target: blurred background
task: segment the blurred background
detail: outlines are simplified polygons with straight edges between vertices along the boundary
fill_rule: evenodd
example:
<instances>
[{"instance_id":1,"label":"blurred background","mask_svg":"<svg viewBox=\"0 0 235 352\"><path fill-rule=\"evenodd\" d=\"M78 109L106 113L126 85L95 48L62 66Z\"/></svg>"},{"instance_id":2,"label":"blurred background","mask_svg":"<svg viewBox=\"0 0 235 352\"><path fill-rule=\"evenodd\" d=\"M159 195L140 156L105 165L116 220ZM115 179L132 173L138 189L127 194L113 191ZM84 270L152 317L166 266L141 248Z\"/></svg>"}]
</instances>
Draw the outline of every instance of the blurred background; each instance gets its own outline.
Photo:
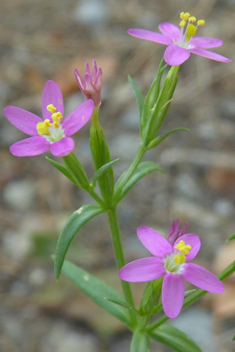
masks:
<instances>
[{"instance_id":1,"label":"blurred background","mask_svg":"<svg viewBox=\"0 0 235 352\"><path fill-rule=\"evenodd\" d=\"M46 80L53 79L60 85L65 98L66 115L84 100L73 76L74 67L84 74L86 60L91 64L94 57L103 71L103 85L100 118L113 158L121 158L114 166L116 179L130 163L139 146L139 122L136 102L126 75L130 74L145 95L154 77L166 47L131 37L126 32L130 27L156 30L159 23L167 21L179 24L179 12L184 11L206 20L206 25L199 28L197 35L222 38L225 44L215 51L234 60L235 46L234 42L235 0L204 0L199 1L167 0L79 0L2 0L0 15L0 217L1 224L0 271L1 288L0 297L0 352L109 352L128 351L131 336L120 323L97 307L63 276L55 283L51 255L54 251L59 232L70 214L81 206L92 201L85 192L77 189L47 162L44 155L30 158L17 158L10 154L8 146L26 136L8 122L1 111L8 105L14 105L41 115L41 93ZM216 273L220 271L234 259L235 243L224 243L235 231L235 65L220 63L193 55L180 68L178 86L161 133L182 126L190 128L190 132L177 132L166 139L161 145L147 153L145 159L159 163L166 173L152 173L133 188L118 209L126 260L130 261L145 256L148 252L137 239L136 228L142 224L152 227L166 236L172 219L179 218L181 225L188 222L188 231L201 236L202 247L195 261ZM170 323L186 332L207 352L235 352L235 343L231 341L235 333L235 276L226 281L225 294L208 296ZM102 215L92 220L80 231L66 257L116 288L120 290L106 217ZM89 123L76 134L76 154L91 178L94 173L89 150ZM134 284L135 298L138 303L144 287L143 284ZM171 350L160 344L153 343L151 351L166 352Z\"/></svg>"}]
</instances>

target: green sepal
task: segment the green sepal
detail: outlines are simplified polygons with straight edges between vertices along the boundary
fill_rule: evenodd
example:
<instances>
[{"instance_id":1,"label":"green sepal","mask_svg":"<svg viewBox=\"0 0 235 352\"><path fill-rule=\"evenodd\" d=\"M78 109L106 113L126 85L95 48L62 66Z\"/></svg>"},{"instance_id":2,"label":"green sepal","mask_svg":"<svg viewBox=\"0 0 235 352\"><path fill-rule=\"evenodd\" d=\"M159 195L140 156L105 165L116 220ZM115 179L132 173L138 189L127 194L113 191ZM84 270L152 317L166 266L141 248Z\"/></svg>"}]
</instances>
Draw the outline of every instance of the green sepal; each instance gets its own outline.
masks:
<instances>
[{"instance_id":1,"label":"green sepal","mask_svg":"<svg viewBox=\"0 0 235 352\"><path fill-rule=\"evenodd\" d=\"M96 182L104 173L105 172L115 163L120 159L118 158L116 159L115 159L107 163L98 169L93 176L92 180L92 184L94 187Z\"/></svg>"},{"instance_id":2,"label":"green sepal","mask_svg":"<svg viewBox=\"0 0 235 352\"><path fill-rule=\"evenodd\" d=\"M150 115L148 112L148 118L146 122L146 132L144 135L144 142L148 145L156 136L162 124L171 102L178 79L178 74L179 66L172 66L167 75L164 82L163 86L160 91L157 98L155 105L151 108Z\"/></svg>"},{"instance_id":3,"label":"green sepal","mask_svg":"<svg viewBox=\"0 0 235 352\"><path fill-rule=\"evenodd\" d=\"M202 351L198 345L186 334L180 330L175 327L168 325L162 325L150 333L150 336L157 341L162 343L174 349L175 351L180 352L202 352Z\"/></svg>"},{"instance_id":4,"label":"green sepal","mask_svg":"<svg viewBox=\"0 0 235 352\"><path fill-rule=\"evenodd\" d=\"M163 278L159 278L159 279L152 281L151 281L147 284L143 295L140 303L140 307L139 310L140 314L144 316L144 315L151 316L154 314L153 311L155 307L158 303L161 295Z\"/></svg>"},{"instance_id":5,"label":"green sepal","mask_svg":"<svg viewBox=\"0 0 235 352\"><path fill-rule=\"evenodd\" d=\"M140 163L133 174L118 194L115 190L119 188L119 183L122 182L122 178L125 174L125 173L121 176L120 177L115 185L114 191L114 202L117 204L136 183L145 176L150 173L154 171L157 171L164 172L164 171L159 165L155 163L150 161L148 161Z\"/></svg>"},{"instance_id":6,"label":"green sepal","mask_svg":"<svg viewBox=\"0 0 235 352\"><path fill-rule=\"evenodd\" d=\"M178 127L180 128L176 128L171 130L164 135L160 138L160 136L157 137L150 142L147 146L148 150L149 149L156 147L159 144L164 140L171 134L178 131L191 131L187 128L183 127Z\"/></svg>"},{"instance_id":7,"label":"green sepal","mask_svg":"<svg viewBox=\"0 0 235 352\"><path fill-rule=\"evenodd\" d=\"M100 206L93 204L88 204L81 207L76 211L72 213L59 236L57 243L54 263L55 267L55 276L56 280L58 280L65 257L69 247L73 239L80 229L91 219L96 216L100 214L105 211Z\"/></svg>"},{"instance_id":8,"label":"green sepal","mask_svg":"<svg viewBox=\"0 0 235 352\"><path fill-rule=\"evenodd\" d=\"M109 313L117 318L130 327L130 322L129 315L125 308L119 306L112 303L104 298L108 296L114 300L124 301L125 299L121 294L90 273L68 261L65 261L63 264L62 271L74 284L97 304Z\"/></svg>"},{"instance_id":9,"label":"green sepal","mask_svg":"<svg viewBox=\"0 0 235 352\"><path fill-rule=\"evenodd\" d=\"M138 87L134 81L132 80L131 76L128 76L128 79L132 87L136 100L138 105L139 115L141 118L143 108L144 100L144 99Z\"/></svg>"},{"instance_id":10,"label":"green sepal","mask_svg":"<svg viewBox=\"0 0 235 352\"><path fill-rule=\"evenodd\" d=\"M80 187L80 184L78 184L71 173L66 167L55 161L51 159L46 156L46 158L50 163L53 166L59 171L62 173L69 179L74 183Z\"/></svg>"},{"instance_id":11,"label":"green sepal","mask_svg":"<svg viewBox=\"0 0 235 352\"><path fill-rule=\"evenodd\" d=\"M130 347L130 352L149 352L150 350L150 338L147 332L143 330L136 329L133 335Z\"/></svg>"},{"instance_id":12,"label":"green sepal","mask_svg":"<svg viewBox=\"0 0 235 352\"><path fill-rule=\"evenodd\" d=\"M167 66L168 65L163 65L163 59L162 59L159 65L157 74L150 88L146 97L145 97L142 111L141 120L141 139L145 141L145 134L147 133L148 123L149 120L151 116L151 112L157 101L159 96L161 85L162 76Z\"/></svg>"},{"instance_id":13,"label":"green sepal","mask_svg":"<svg viewBox=\"0 0 235 352\"><path fill-rule=\"evenodd\" d=\"M98 116L98 110L93 113L92 119L92 124L90 130L90 147L95 171L98 171L102 167L111 161L109 149L105 141L105 138L103 130L99 123ZM113 194L114 181L114 177L112 167L109 167L106 172L101 175L98 180L99 187L104 200L108 203L110 202Z\"/></svg>"},{"instance_id":14,"label":"green sepal","mask_svg":"<svg viewBox=\"0 0 235 352\"><path fill-rule=\"evenodd\" d=\"M86 174L85 170L82 165L77 158L73 153L71 153L68 155L63 157L63 159L67 169L69 170L76 182L76 184L80 185L80 187L85 189L89 189L90 186L88 178Z\"/></svg>"},{"instance_id":15,"label":"green sepal","mask_svg":"<svg viewBox=\"0 0 235 352\"><path fill-rule=\"evenodd\" d=\"M233 235L226 240L226 242L230 241L235 239L235 234Z\"/></svg>"},{"instance_id":16,"label":"green sepal","mask_svg":"<svg viewBox=\"0 0 235 352\"><path fill-rule=\"evenodd\" d=\"M135 307L128 303L122 300L122 301L116 299L112 299L108 297L105 297L105 299L117 305L121 306L125 308L133 311L137 314L139 315L139 313L137 309Z\"/></svg>"}]
</instances>

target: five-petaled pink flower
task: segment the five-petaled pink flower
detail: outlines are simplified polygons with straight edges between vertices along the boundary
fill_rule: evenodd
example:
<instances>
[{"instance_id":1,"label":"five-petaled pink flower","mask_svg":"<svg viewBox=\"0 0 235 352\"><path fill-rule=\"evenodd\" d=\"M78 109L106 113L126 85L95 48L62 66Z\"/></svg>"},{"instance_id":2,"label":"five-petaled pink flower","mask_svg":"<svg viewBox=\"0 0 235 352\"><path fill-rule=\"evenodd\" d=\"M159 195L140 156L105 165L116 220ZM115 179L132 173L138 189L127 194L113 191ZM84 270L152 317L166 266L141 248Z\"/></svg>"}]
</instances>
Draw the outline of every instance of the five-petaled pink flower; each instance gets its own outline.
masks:
<instances>
[{"instance_id":1,"label":"five-petaled pink flower","mask_svg":"<svg viewBox=\"0 0 235 352\"><path fill-rule=\"evenodd\" d=\"M87 99L91 99L95 102L94 103L95 106L99 106L101 104L101 100L102 78L102 70L101 68L97 69L97 65L95 60L93 60L93 64L92 73L90 70L89 64L90 63L86 62L86 72L84 76L84 79L82 80L81 76L76 67L74 71L75 77L80 88L83 93L86 97Z\"/></svg>"},{"instance_id":2,"label":"five-petaled pink flower","mask_svg":"<svg viewBox=\"0 0 235 352\"><path fill-rule=\"evenodd\" d=\"M216 38L206 37L194 37L198 26L204 25L205 21L203 20L198 20L196 26L194 23L196 22L196 18L188 13L181 12L180 16L181 20L179 25L181 29L172 24L167 22L161 23L158 27L162 34L152 31L140 29L129 29L128 33L133 36L166 45L168 46L164 54L164 59L167 64L171 66L180 65L188 59L191 53L206 57L213 60L223 62L228 62L232 61L228 58L213 52L204 49L206 49L218 47L222 45L222 40Z\"/></svg>"},{"instance_id":3,"label":"five-petaled pink flower","mask_svg":"<svg viewBox=\"0 0 235 352\"><path fill-rule=\"evenodd\" d=\"M67 156L74 148L74 140L70 137L84 126L92 116L94 105L92 100L88 100L77 107L73 112L69 114L67 118L63 120L64 110L63 97L60 89L56 82L52 81L47 81L44 87L42 98L42 108L43 120L35 114L14 106L9 106L3 111L6 117L16 128L33 137L24 139L10 146L10 151L13 155L21 157L38 155L50 150L53 155L58 156Z\"/></svg>"},{"instance_id":4,"label":"five-petaled pink flower","mask_svg":"<svg viewBox=\"0 0 235 352\"><path fill-rule=\"evenodd\" d=\"M224 291L224 285L216 276L204 268L196 264L190 262L198 253L201 244L198 236L192 233L184 234L176 239L173 243L166 239L159 233L152 229L146 226L142 226L137 229L137 234L142 244L155 256L136 260L126 265L119 271L119 275L122 280L130 282L142 282L154 280L164 277L162 288L162 301L165 314L172 319L178 316L183 305L185 290L185 286L184 279L196 286L204 290L216 293L220 293ZM173 233L170 229L169 235Z\"/></svg>"}]
</instances>

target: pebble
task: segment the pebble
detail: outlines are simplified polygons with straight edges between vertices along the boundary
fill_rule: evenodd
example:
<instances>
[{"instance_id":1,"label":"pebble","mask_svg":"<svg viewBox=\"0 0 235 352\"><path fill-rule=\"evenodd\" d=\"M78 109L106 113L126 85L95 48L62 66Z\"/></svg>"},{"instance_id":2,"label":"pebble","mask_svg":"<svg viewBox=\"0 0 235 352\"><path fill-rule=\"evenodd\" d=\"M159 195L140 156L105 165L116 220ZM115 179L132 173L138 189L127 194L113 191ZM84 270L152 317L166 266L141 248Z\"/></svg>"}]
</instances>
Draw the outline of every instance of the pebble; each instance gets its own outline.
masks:
<instances>
[{"instance_id":1,"label":"pebble","mask_svg":"<svg viewBox=\"0 0 235 352\"><path fill-rule=\"evenodd\" d=\"M34 200L35 192L34 188L33 183L28 180L16 180L18 181L13 181L8 183L5 187L3 192L3 196L6 203L12 207L19 211L23 211L29 209L32 205Z\"/></svg>"},{"instance_id":2,"label":"pebble","mask_svg":"<svg viewBox=\"0 0 235 352\"><path fill-rule=\"evenodd\" d=\"M108 19L107 8L103 1L97 0L87 0L82 2L78 2L77 6L75 8L73 13L73 17L74 21L80 24L94 27L106 24Z\"/></svg>"}]
</instances>

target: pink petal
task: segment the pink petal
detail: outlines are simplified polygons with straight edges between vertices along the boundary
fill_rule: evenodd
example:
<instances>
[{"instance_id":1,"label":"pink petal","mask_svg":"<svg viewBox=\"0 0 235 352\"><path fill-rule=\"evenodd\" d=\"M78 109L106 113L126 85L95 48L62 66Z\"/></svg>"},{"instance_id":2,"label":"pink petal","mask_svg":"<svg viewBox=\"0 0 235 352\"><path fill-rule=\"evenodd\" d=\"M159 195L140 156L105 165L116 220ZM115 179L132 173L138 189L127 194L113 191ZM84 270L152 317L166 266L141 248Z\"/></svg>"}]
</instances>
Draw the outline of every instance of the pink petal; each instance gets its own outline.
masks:
<instances>
[{"instance_id":1,"label":"pink petal","mask_svg":"<svg viewBox=\"0 0 235 352\"><path fill-rule=\"evenodd\" d=\"M191 247L190 251L188 255L186 255L186 260L187 262L190 261L196 256L200 249L201 243L199 236L195 235L197 234L190 233L188 234L186 234L178 238L175 242L173 247L175 248L175 244L176 246L181 240L185 242L186 245L190 245Z\"/></svg>"},{"instance_id":2,"label":"pink petal","mask_svg":"<svg viewBox=\"0 0 235 352\"><path fill-rule=\"evenodd\" d=\"M206 269L196 264L192 263L185 263L182 269L181 274L187 281L196 286L204 290L215 293L220 293L224 291L224 286L223 284L216 276Z\"/></svg>"},{"instance_id":3,"label":"pink petal","mask_svg":"<svg viewBox=\"0 0 235 352\"><path fill-rule=\"evenodd\" d=\"M8 107L4 109L4 113L7 119L17 128L23 132L29 135L34 136L38 135L37 131L36 126L38 122L42 122L42 119L40 118L36 115L32 113L17 107L13 106L8 106Z\"/></svg>"},{"instance_id":4,"label":"pink petal","mask_svg":"<svg viewBox=\"0 0 235 352\"><path fill-rule=\"evenodd\" d=\"M85 92L86 94L86 92L90 94L90 93L95 91L93 84L95 84L92 81L91 75L87 73L84 76L84 80Z\"/></svg>"},{"instance_id":5,"label":"pink petal","mask_svg":"<svg viewBox=\"0 0 235 352\"><path fill-rule=\"evenodd\" d=\"M205 49L217 47L221 46L223 42L221 39L214 38L208 37L194 37L190 40L189 44L197 47Z\"/></svg>"},{"instance_id":6,"label":"pink petal","mask_svg":"<svg viewBox=\"0 0 235 352\"><path fill-rule=\"evenodd\" d=\"M173 252L172 246L171 245L162 235L151 228L146 226L142 226L137 228L137 234L140 240L145 247L154 255L158 257L163 257L167 254L169 254Z\"/></svg>"},{"instance_id":7,"label":"pink petal","mask_svg":"<svg viewBox=\"0 0 235 352\"><path fill-rule=\"evenodd\" d=\"M95 60L93 60L93 66L91 76L93 81L95 81L98 70L97 65Z\"/></svg>"},{"instance_id":8,"label":"pink petal","mask_svg":"<svg viewBox=\"0 0 235 352\"><path fill-rule=\"evenodd\" d=\"M176 45L170 45L165 51L164 55L164 59L167 64L171 66L181 65L184 62L189 58L190 54L188 50L184 48L180 47Z\"/></svg>"},{"instance_id":9,"label":"pink petal","mask_svg":"<svg viewBox=\"0 0 235 352\"><path fill-rule=\"evenodd\" d=\"M180 37L180 33L181 33L180 29L176 26L170 23L166 22L159 24L158 28L164 36L169 37L173 40L178 40Z\"/></svg>"},{"instance_id":10,"label":"pink petal","mask_svg":"<svg viewBox=\"0 0 235 352\"><path fill-rule=\"evenodd\" d=\"M232 60L219 54L202 49L198 48L193 48L195 49L188 49L190 52L213 60L221 62L231 62Z\"/></svg>"},{"instance_id":11,"label":"pink petal","mask_svg":"<svg viewBox=\"0 0 235 352\"><path fill-rule=\"evenodd\" d=\"M89 64L90 63L86 62L86 73L90 74L91 73L90 70Z\"/></svg>"},{"instance_id":12,"label":"pink petal","mask_svg":"<svg viewBox=\"0 0 235 352\"><path fill-rule=\"evenodd\" d=\"M169 318L173 319L177 317L181 310L183 303L184 299L185 287L184 281L181 275L170 273L166 273L168 274L164 277L162 289L162 298L163 308L165 313Z\"/></svg>"},{"instance_id":13,"label":"pink petal","mask_svg":"<svg viewBox=\"0 0 235 352\"><path fill-rule=\"evenodd\" d=\"M43 118L46 119L51 119L51 112L48 111L47 108L48 105L52 104L57 108L56 112L61 112L62 115L64 115L64 111L63 98L61 91L57 83L53 81L47 81L44 87L42 95L42 108Z\"/></svg>"},{"instance_id":14,"label":"pink petal","mask_svg":"<svg viewBox=\"0 0 235 352\"><path fill-rule=\"evenodd\" d=\"M132 36L147 40L155 42L166 45L168 45L172 44L172 40L168 37L156 32L142 29L129 29L128 32Z\"/></svg>"},{"instance_id":15,"label":"pink petal","mask_svg":"<svg viewBox=\"0 0 235 352\"><path fill-rule=\"evenodd\" d=\"M64 132L66 136L70 136L72 135L82 128L88 121L91 117L93 112L94 102L90 99L81 104L63 121L62 126L64 130Z\"/></svg>"},{"instance_id":16,"label":"pink petal","mask_svg":"<svg viewBox=\"0 0 235 352\"><path fill-rule=\"evenodd\" d=\"M56 142L54 142L51 146L51 153L55 156L65 156L71 153L71 152L74 148L75 143L74 142L72 138L68 137L65 137L60 140Z\"/></svg>"},{"instance_id":17,"label":"pink petal","mask_svg":"<svg viewBox=\"0 0 235 352\"><path fill-rule=\"evenodd\" d=\"M14 155L20 157L33 156L41 154L49 150L51 145L44 137L40 136L35 136L20 141L10 146L10 152Z\"/></svg>"},{"instance_id":18,"label":"pink petal","mask_svg":"<svg viewBox=\"0 0 235 352\"><path fill-rule=\"evenodd\" d=\"M142 282L154 280L159 278L165 275L166 271L164 267L163 260L159 258L153 257L146 257L148 258L144 258L137 260L136 260L124 266L119 272L119 276L122 280L130 282Z\"/></svg>"},{"instance_id":19,"label":"pink petal","mask_svg":"<svg viewBox=\"0 0 235 352\"><path fill-rule=\"evenodd\" d=\"M76 79L79 86L82 91L84 91L84 85L80 74L78 70L77 69L76 67L74 71L75 79Z\"/></svg>"},{"instance_id":20,"label":"pink petal","mask_svg":"<svg viewBox=\"0 0 235 352\"><path fill-rule=\"evenodd\" d=\"M96 78L94 82L94 87L95 85L96 90L100 90L102 87L102 70L103 69L99 68L97 73Z\"/></svg>"}]
</instances>

